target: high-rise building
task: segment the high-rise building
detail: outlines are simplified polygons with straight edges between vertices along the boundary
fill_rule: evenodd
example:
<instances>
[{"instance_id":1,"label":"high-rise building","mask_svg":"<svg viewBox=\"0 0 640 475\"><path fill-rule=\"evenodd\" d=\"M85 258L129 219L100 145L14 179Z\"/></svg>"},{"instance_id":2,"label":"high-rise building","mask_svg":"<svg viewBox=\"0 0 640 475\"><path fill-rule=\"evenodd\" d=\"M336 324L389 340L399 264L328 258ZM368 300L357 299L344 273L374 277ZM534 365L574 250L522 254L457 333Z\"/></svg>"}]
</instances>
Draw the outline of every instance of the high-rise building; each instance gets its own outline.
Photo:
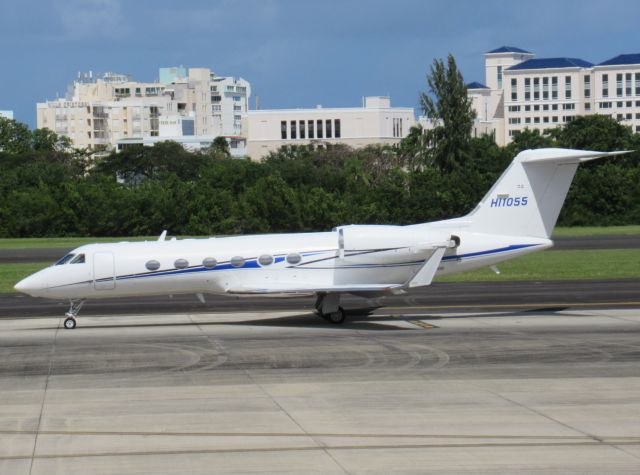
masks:
<instances>
[{"instance_id":1,"label":"high-rise building","mask_svg":"<svg viewBox=\"0 0 640 475\"><path fill-rule=\"evenodd\" d=\"M177 68L160 68L159 82L143 83L134 81L127 75L109 73L95 76L91 73L78 75L65 98L37 104L37 128L45 127L70 138L76 147L95 149L100 146L111 149L121 140L164 136L160 123L161 118L175 121L181 118L192 118L193 125L191 135L242 137L241 118L247 111L251 91L249 83L243 79L217 76L206 68Z\"/></svg>"},{"instance_id":2,"label":"high-rise building","mask_svg":"<svg viewBox=\"0 0 640 475\"><path fill-rule=\"evenodd\" d=\"M640 54L626 54L617 56L596 65L583 59L565 57L535 58L533 54L519 48L504 46L485 54L485 85L476 82L468 84L468 92L477 115L474 130L476 134L493 133L498 144L503 145L510 142L513 136L526 128L544 130L568 123L577 115L600 114L608 115L628 126L635 132L640 132Z\"/></svg>"}]
</instances>

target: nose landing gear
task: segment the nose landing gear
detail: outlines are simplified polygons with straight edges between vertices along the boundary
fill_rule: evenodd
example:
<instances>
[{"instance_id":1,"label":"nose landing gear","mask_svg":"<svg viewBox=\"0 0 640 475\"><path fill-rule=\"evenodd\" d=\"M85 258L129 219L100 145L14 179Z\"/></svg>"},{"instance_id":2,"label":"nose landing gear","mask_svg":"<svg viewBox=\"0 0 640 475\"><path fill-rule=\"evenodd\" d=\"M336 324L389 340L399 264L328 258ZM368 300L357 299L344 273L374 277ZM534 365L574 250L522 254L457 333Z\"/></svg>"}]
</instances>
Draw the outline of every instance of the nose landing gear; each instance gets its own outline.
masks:
<instances>
[{"instance_id":1,"label":"nose landing gear","mask_svg":"<svg viewBox=\"0 0 640 475\"><path fill-rule=\"evenodd\" d=\"M72 329L76 328L77 323L76 319L78 314L84 303L84 300L70 300L70 305L69 309L65 314L66 318L64 321L64 327L67 329Z\"/></svg>"}]
</instances>

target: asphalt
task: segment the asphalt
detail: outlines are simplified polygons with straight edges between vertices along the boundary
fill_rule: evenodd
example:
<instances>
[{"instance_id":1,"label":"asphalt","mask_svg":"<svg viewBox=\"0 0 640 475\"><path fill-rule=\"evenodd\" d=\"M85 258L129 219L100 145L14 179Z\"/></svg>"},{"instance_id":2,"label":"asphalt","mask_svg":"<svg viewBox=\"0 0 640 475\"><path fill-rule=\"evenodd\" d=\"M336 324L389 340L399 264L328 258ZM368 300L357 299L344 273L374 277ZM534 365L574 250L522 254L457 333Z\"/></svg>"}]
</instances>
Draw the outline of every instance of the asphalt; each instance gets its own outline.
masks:
<instances>
[{"instance_id":1,"label":"asphalt","mask_svg":"<svg viewBox=\"0 0 640 475\"><path fill-rule=\"evenodd\" d=\"M606 236L566 237L554 238L555 247L551 250L585 250L608 249L623 249L640 248L640 235L610 235ZM73 249L66 248L34 248L30 249L0 249L0 263L55 262Z\"/></svg>"},{"instance_id":2,"label":"asphalt","mask_svg":"<svg viewBox=\"0 0 640 475\"><path fill-rule=\"evenodd\" d=\"M241 306L232 312L86 316L75 330L63 330L60 318L7 318L0 320L0 474L134 474L291 473L352 474L420 473L447 474L582 474L587 473L638 474L640 459L640 306L626 309L507 311L415 314L413 309L378 310L372 315L357 315L343 326L334 326L304 311L252 311Z\"/></svg>"},{"instance_id":3,"label":"asphalt","mask_svg":"<svg viewBox=\"0 0 640 475\"><path fill-rule=\"evenodd\" d=\"M368 314L379 308L450 311L465 310L566 308L597 308L603 306L617 309L640 304L640 279L624 279L620 280L590 280L513 282L435 283L428 287L412 290L409 294L378 299L366 299L350 296L344 296L341 303L349 313ZM205 296L206 304L200 303L195 295L178 295L173 297L166 296L92 300L86 302L80 313L80 318L85 315L163 314L184 312L195 313L205 313L223 311L258 311L313 310L314 297L297 297L293 298ZM0 318L56 316L61 316L66 312L68 303L64 301L41 299L13 293L0 295Z\"/></svg>"}]
</instances>

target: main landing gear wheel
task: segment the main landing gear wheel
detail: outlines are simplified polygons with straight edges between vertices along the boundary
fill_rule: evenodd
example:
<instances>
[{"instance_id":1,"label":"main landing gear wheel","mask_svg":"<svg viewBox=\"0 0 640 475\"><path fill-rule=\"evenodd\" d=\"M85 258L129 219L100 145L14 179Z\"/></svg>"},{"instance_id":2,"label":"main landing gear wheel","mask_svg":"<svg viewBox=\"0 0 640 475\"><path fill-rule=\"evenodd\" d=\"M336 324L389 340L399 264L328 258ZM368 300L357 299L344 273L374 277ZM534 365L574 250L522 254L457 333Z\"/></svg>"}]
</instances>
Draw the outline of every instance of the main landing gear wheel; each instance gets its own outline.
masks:
<instances>
[{"instance_id":1,"label":"main landing gear wheel","mask_svg":"<svg viewBox=\"0 0 640 475\"><path fill-rule=\"evenodd\" d=\"M64 323L64 327L67 329L72 329L76 328L76 322L75 318L71 317L69 317L65 319Z\"/></svg>"},{"instance_id":2,"label":"main landing gear wheel","mask_svg":"<svg viewBox=\"0 0 640 475\"><path fill-rule=\"evenodd\" d=\"M338 307L338 311L330 313L325 315L323 315L323 317L332 323L337 324L341 324L345 321L346 315L346 313L342 307Z\"/></svg>"}]
</instances>

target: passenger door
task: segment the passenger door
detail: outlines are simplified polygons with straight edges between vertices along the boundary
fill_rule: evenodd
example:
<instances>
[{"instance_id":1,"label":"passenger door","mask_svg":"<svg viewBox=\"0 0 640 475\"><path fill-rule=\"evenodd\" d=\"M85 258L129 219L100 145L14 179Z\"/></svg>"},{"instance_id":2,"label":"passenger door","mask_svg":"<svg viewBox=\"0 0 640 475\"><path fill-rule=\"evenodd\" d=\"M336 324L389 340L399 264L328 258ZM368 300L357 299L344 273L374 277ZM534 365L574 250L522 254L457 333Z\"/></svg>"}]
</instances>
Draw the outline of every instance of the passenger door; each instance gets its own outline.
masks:
<instances>
[{"instance_id":1,"label":"passenger door","mask_svg":"<svg viewBox=\"0 0 640 475\"><path fill-rule=\"evenodd\" d=\"M97 290L111 290L115 288L115 269L113 252L100 252L93 255L94 288Z\"/></svg>"}]
</instances>

